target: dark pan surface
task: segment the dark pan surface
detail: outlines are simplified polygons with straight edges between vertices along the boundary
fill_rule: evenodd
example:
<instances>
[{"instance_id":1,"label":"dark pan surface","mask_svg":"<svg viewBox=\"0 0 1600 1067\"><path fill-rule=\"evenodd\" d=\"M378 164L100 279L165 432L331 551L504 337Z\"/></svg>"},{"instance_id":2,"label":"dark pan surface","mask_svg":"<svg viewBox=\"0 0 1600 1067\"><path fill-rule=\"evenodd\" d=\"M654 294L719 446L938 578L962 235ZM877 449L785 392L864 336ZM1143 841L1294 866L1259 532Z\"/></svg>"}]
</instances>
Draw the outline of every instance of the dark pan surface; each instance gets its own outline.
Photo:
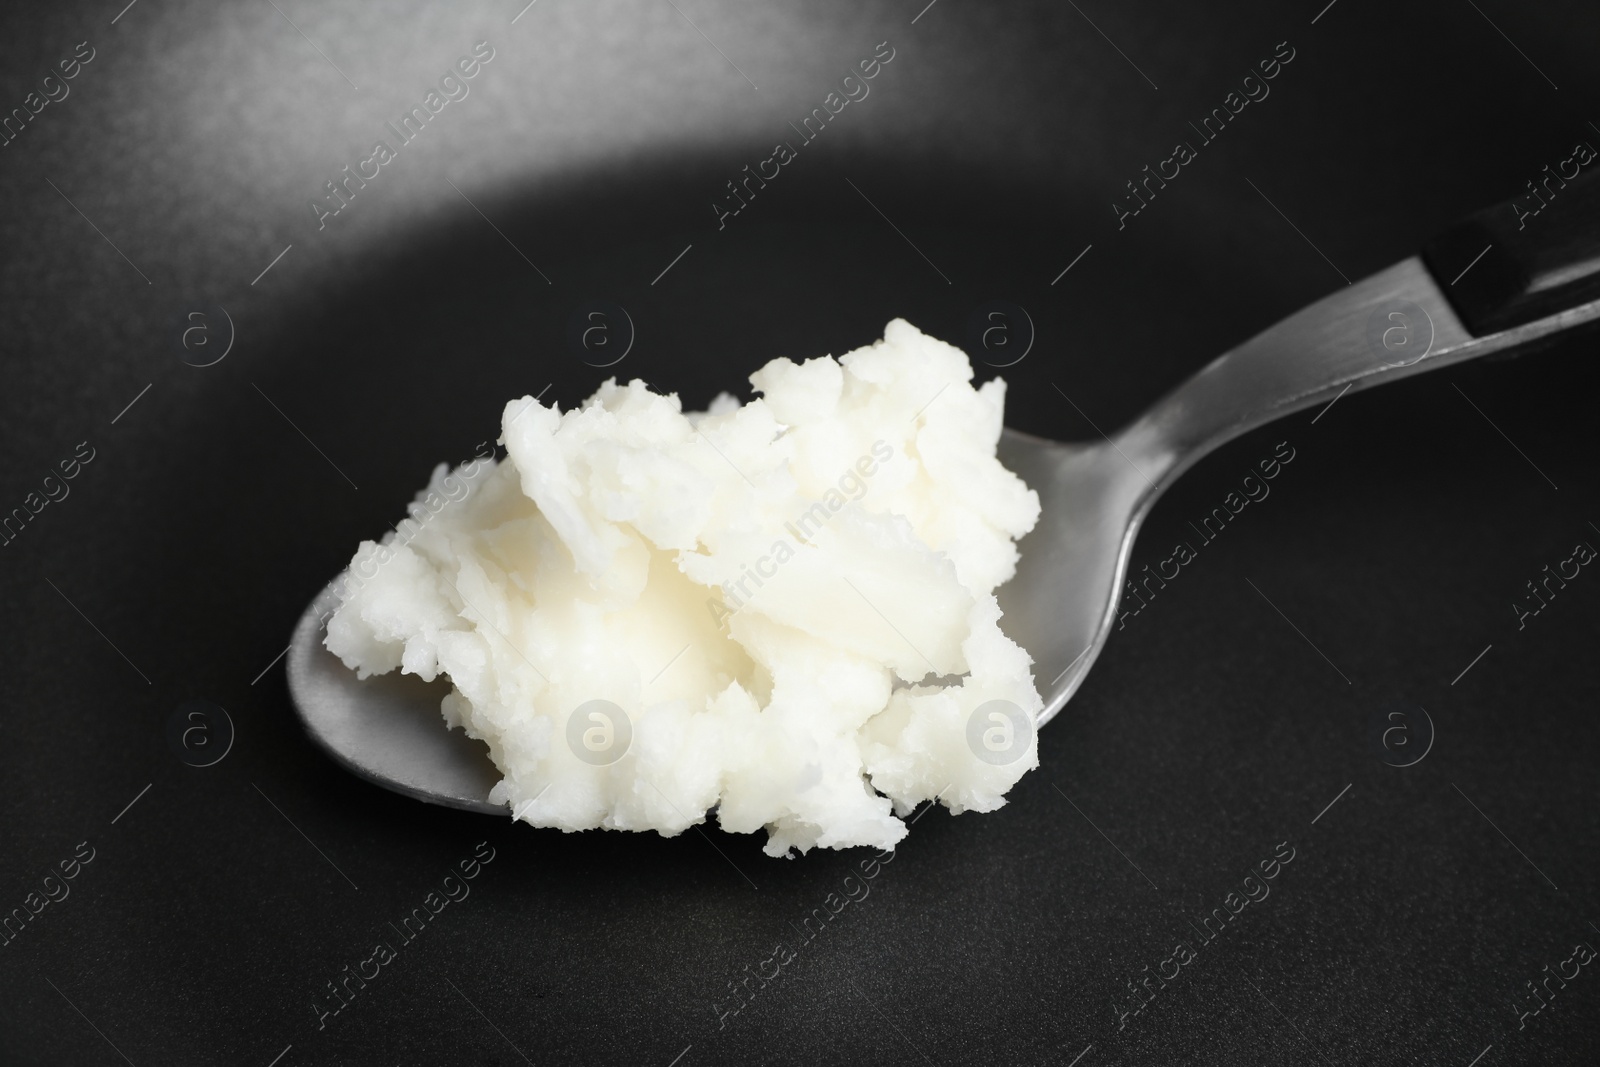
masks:
<instances>
[{"instance_id":1,"label":"dark pan surface","mask_svg":"<svg viewBox=\"0 0 1600 1067\"><path fill-rule=\"evenodd\" d=\"M0 950L0 1064L311 1064L1112 1063L1591 1064L1600 1034L1600 981L1586 965L1540 1010L1529 987L1600 937L1597 676L1600 578L1587 566L1521 627L1514 606L1581 541L1600 547L1593 340L1409 380L1245 436L1199 464L1153 511L1134 554L1135 575L1189 541L1197 557L1123 622L1081 692L1041 736L1041 764L992 816L929 814L865 885L846 880L865 852L767 860L756 837L565 835L416 803L348 775L300 732L278 662L296 616L364 538L381 535L437 461L471 457L514 394L578 403L609 373L640 377L700 407L774 355L841 354L899 315L972 351L1011 383L1009 425L1051 438L1086 438L1119 425L1218 352L1332 289L1403 257L1453 217L1510 195L1599 135L1592 5L1269 3L1105 5L610 3L330 4L70 3L0 14L0 104L11 108L85 38L96 55L0 154L0 507L20 506L85 441L94 457L0 554L9 667L0 680L0 910L43 899L46 875L86 841L94 858ZM497 50L471 87L320 231L307 202L480 40ZM711 203L882 40L896 50L871 87L720 231ZM1295 59L1123 230L1110 204L1285 39ZM626 308L637 338L616 368L568 345L568 322L590 300ZM974 346L969 324L994 300L1025 308L1035 334L1026 358ZM1280 442L1294 459L1212 542L1195 529ZM491 860L411 941L394 929L475 852ZM397 952L337 1015L329 989L381 942ZM1180 939L1196 952L1145 1009L1130 984L1165 971ZM1292 850L1261 901L1239 905L1251 869ZM1212 942L1194 928L1230 900L1243 909ZM1374 745L1399 711L1412 748ZM813 941L796 928L837 907Z\"/></svg>"}]
</instances>

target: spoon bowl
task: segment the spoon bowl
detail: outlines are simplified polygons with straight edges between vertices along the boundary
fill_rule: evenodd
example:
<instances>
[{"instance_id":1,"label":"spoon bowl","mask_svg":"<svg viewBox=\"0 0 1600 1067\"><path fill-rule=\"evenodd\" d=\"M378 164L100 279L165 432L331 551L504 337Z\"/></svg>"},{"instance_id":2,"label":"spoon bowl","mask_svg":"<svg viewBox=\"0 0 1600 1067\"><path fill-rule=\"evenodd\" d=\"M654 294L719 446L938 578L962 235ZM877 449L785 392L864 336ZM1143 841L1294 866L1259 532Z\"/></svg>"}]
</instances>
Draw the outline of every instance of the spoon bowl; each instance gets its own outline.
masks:
<instances>
[{"instance_id":1,"label":"spoon bowl","mask_svg":"<svg viewBox=\"0 0 1600 1067\"><path fill-rule=\"evenodd\" d=\"M439 703L451 687L445 678L426 683L414 675L397 672L360 679L322 644L327 613L337 604L335 579L299 618L286 659L290 693L310 737L340 765L370 782L426 802L471 811L506 815L509 807L488 803L489 792L501 777L482 742L468 738L463 731L446 728Z\"/></svg>"},{"instance_id":2,"label":"spoon bowl","mask_svg":"<svg viewBox=\"0 0 1600 1067\"><path fill-rule=\"evenodd\" d=\"M1137 530L1159 494L1198 459L1225 442L1274 419L1343 397L1345 393L1493 353L1519 351L1600 319L1600 253L1571 243L1558 248L1522 247L1524 269L1503 286L1497 282L1461 305L1476 329L1470 331L1421 257L1411 257L1299 311L1211 362L1116 435L1087 443L1064 444L1006 429L999 443L1000 460L1039 494L1042 514L1037 527L1019 542L1018 573L998 591L1005 632L1031 654L1044 701L1040 725L1058 713L1083 681L1110 634ZM322 627L334 602L330 585L297 624L288 657L290 693L310 735L347 769L375 783L424 801L473 811L509 813L486 799L499 776L481 744L445 727L438 707L446 687L392 674L361 681L322 646Z\"/></svg>"}]
</instances>

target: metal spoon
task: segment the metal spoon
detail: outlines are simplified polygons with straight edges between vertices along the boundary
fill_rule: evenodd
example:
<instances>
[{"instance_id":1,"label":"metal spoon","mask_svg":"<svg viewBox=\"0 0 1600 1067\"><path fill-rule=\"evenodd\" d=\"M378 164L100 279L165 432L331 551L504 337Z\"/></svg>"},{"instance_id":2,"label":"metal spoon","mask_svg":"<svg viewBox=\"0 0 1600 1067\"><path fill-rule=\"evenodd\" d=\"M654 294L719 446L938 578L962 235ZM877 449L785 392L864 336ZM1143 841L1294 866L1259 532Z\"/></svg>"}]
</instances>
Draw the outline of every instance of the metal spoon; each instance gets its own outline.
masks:
<instances>
[{"instance_id":1,"label":"metal spoon","mask_svg":"<svg viewBox=\"0 0 1600 1067\"><path fill-rule=\"evenodd\" d=\"M1000 442L1000 459L1041 496L1042 516L1037 528L1020 542L1019 572L998 593L1005 632L1032 654L1045 702L1041 724L1057 714L1086 677L1111 630L1134 539L1143 519L1161 492L1195 462L1220 444L1270 421L1364 388L1494 353L1521 349L1600 318L1600 244L1562 237L1566 245L1526 242L1486 212L1429 246L1428 259L1452 269L1451 257L1483 240L1475 232L1498 238L1505 262L1483 266L1478 287L1452 291L1453 305L1421 257L1412 257L1311 305L1215 360L1114 436L1092 443L1060 443L1005 429ZM499 777L481 744L444 727L438 704L447 687L393 674L360 681L322 646L320 597L298 622L288 656L289 689L309 734L342 765L376 784L435 804L506 815L485 799ZM1589 183L1591 209L1600 186Z\"/></svg>"}]
</instances>

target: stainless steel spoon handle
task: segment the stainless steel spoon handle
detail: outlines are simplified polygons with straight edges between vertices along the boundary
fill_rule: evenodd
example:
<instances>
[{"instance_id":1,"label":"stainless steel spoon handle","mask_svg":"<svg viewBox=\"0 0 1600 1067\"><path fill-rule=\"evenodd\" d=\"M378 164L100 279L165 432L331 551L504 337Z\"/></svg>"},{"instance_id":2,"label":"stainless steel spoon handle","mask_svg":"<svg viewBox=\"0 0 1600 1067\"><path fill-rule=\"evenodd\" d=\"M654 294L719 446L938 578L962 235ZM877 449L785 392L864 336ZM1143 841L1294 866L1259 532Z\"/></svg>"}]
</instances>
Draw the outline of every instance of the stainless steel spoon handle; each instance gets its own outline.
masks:
<instances>
[{"instance_id":1,"label":"stainless steel spoon handle","mask_svg":"<svg viewBox=\"0 0 1600 1067\"><path fill-rule=\"evenodd\" d=\"M1600 318L1600 168L1570 182L1556 177L1539 198L1521 197L1486 209L1444 232L1416 256L1353 284L1287 318L1212 362L1130 425L1112 442L1149 483L1150 499L1194 461L1231 438L1293 411L1332 400L1348 389L1374 385L1492 353L1520 349Z\"/></svg>"},{"instance_id":2,"label":"stainless steel spoon handle","mask_svg":"<svg viewBox=\"0 0 1600 1067\"><path fill-rule=\"evenodd\" d=\"M1468 330L1420 257L1412 257L1312 304L1213 361L1118 434L1111 442L1147 481L1149 501L1199 458L1231 438L1295 411L1334 400L1348 390L1369 387L1493 353L1521 349L1581 325L1600 321L1600 299L1476 338Z\"/></svg>"}]
</instances>

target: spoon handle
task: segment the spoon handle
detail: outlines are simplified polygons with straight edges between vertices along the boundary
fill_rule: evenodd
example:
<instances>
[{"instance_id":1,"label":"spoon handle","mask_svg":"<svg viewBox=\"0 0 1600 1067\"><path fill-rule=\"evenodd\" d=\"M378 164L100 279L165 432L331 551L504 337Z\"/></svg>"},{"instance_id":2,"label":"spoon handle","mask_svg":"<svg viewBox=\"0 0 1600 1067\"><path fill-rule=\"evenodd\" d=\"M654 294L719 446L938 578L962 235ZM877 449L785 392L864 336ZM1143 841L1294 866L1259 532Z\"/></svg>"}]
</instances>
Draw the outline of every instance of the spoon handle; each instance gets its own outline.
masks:
<instances>
[{"instance_id":1,"label":"spoon handle","mask_svg":"<svg viewBox=\"0 0 1600 1067\"><path fill-rule=\"evenodd\" d=\"M1476 214L1445 231L1423 248L1423 260L1437 278L1454 280L1445 290L1454 310L1474 334L1480 336L1506 330L1600 298L1600 165L1580 169L1597 161L1595 148L1580 142L1571 158L1545 170L1540 182L1527 181L1527 193Z\"/></svg>"},{"instance_id":2,"label":"spoon handle","mask_svg":"<svg viewBox=\"0 0 1600 1067\"><path fill-rule=\"evenodd\" d=\"M1335 400L1349 389L1365 388L1489 354L1522 350L1580 326L1600 322L1600 165L1593 174L1568 183L1537 217L1529 217L1530 198L1521 198L1473 216L1430 243L1424 252L1357 282L1292 315L1214 360L1119 433L1112 442L1147 483L1146 504L1196 460L1229 439L1290 413Z\"/></svg>"}]
</instances>

